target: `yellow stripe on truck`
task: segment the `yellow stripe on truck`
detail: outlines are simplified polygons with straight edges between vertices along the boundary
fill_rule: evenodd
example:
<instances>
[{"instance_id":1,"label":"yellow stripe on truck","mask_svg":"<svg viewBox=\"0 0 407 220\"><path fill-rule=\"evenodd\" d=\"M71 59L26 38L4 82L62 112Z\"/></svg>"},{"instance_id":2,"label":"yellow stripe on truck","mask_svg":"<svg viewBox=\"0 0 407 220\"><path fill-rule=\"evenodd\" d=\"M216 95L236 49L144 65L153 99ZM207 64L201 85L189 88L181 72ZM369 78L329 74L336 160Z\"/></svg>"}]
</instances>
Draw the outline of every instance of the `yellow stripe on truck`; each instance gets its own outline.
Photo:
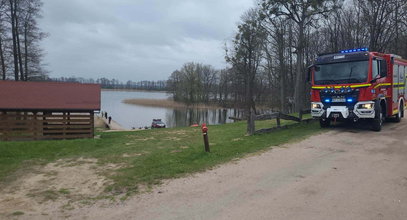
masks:
<instances>
[{"instance_id":1,"label":"yellow stripe on truck","mask_svg":"<svg viewBox=\"0 0 407 220\"><path fill-rule=\"evenodd\" d=\"M337 89L344 87L346 88L350 86L328 86L330 87L324 86L312 86L312 89L320 89L331 88L333 87ZM362 84L358 85L352 85L349 87L354 88L366 87L371 86L371 84Z\"/></svg>"},{"instance_id":2,"label":"yellow stripe on truck","mask_svg":"<svg viewBox=\"0 0 407 220\"><path fill-rule=\"evenodd\" d=\"M389 86L392 84L390 83L381 83L379 84L378 84L373 88L377 88L383 86Z\"/></svg>"}]
</instances>

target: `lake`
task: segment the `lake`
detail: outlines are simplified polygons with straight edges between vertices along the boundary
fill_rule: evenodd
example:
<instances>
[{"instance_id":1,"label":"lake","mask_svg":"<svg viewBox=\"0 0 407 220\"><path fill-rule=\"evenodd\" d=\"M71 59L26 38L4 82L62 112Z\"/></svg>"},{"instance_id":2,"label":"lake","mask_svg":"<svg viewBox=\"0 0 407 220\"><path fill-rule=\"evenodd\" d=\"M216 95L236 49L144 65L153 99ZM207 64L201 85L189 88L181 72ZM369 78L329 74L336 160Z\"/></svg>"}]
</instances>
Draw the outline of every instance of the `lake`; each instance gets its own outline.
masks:
<instances>
[{"instance_id":1,"label":"lake","mask_svg":"<svg viewBox=\"0 0 407 220\"><path fill-rule=\"evenodd\" d=\"M212 124L220 124L234 122L227 117L234 116L238 116L242 112L234 109L201 109L187 108L183 109L163 108L140 106L141 105L126 104L122 102L125 99L139 98L150 99L165 99L171 96L164 92L123 91L111 91L103 90L101 98L101 111L107 112L115 121L127 129L136 128L147 126L151 126L152 119L161 119L169 127L183 127L198 123L199 124L203 123Z\"/></svg>"}]
</instances>

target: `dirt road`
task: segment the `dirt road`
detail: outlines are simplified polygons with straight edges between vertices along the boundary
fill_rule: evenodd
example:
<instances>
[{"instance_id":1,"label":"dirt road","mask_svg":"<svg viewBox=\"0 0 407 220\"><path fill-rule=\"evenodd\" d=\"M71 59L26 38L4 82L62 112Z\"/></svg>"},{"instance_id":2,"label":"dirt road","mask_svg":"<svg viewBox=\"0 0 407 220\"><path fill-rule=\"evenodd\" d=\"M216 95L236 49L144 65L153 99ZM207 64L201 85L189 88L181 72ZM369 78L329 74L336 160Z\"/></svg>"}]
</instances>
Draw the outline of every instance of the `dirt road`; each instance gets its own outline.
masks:
<instances>
[{"instance_id":1,"label":"dirt road","mask_svg":"<svg viewBox=\"0 0 407 220\"><path fill-rule=\"evenodd\" d=\"M326 133L312 137L301 142L275 148L260 155L252 156L219 167L215 169L186 178L171 180L151 192L133 198L120 205L102 207L98 205L66 211L63 216L74 219L269 219L364 219L368 220L379 219L407 219L407 119L400 123L387 123L381 133L356 128L334 128ZM62 217L56 212L41 216L22 216L28 219Z\"/></svg>"}]
</instances>

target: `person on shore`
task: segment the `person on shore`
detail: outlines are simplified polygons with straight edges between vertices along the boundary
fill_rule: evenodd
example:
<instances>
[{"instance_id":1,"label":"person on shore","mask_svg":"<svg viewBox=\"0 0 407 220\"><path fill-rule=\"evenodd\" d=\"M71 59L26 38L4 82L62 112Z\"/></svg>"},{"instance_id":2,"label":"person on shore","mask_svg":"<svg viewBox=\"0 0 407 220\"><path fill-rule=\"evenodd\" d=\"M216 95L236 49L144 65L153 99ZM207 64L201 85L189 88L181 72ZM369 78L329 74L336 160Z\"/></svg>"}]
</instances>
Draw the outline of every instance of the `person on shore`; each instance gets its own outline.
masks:
<instances>
[{"instance_id":1,"label":"person on shore","mask_svg":"<svg viewBox=\"0 0 407 220\"><path fill-rule=\"evenodd\" d=\"M110 115L108 118L108 122L110 125L112 118Z\"/></svg>"},{"instance_id":2,"label":"person on shore","mask_svg":"<svg viewBox=\"0 0 407 220\"><path fill-rule=\"evenodd\" d=\"M109 118L107 116L107 112L105 112L105 119Z\"/></svg>"}]
</instances>

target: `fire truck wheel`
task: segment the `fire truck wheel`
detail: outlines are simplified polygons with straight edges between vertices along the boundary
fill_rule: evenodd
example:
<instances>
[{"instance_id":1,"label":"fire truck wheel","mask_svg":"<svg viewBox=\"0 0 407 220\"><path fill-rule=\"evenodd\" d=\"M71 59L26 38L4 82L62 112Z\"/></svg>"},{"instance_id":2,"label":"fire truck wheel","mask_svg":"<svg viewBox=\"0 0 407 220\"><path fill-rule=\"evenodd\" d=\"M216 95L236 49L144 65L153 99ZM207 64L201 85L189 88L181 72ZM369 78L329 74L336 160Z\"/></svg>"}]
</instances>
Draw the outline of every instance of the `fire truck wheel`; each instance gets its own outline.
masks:
<instances>
[{"instance_id":1,"label":"fire truck wheel","mask_svg":"<svg viewBox=\"0 0 407 220\"><path fill-rule=\"evenodd\" d=\"M381 131L382 126L384 119L381 106L380 105L376 105L375 109L375 113L376 113L375 117L372 121L371 129L374 131Z\"/></svg>"},{"instance_id":2,"label":"fire truck wheel","mask_svg":"<svg viewBox=\"0 0 407 220\"><path fill-rule=\"evenodd\" d=\"M398 112L395 117L395 120L394 121L398 123L399 122L401 121L402 115L402 111L401 113L402 109L402 104L400 104Z\"/></svg>"},{"instance_id":3,"label":"fire truck wheel","mask_svg":"<svg viewBox=\"0 0 407 220\"><path fill-rule=\"evenodd\" d=\"M330 122L332 122L328 119L320 119L319 122L320 122L320 126L321 128L325 128L330 126Z\"/></svg>"}]
</instances>

